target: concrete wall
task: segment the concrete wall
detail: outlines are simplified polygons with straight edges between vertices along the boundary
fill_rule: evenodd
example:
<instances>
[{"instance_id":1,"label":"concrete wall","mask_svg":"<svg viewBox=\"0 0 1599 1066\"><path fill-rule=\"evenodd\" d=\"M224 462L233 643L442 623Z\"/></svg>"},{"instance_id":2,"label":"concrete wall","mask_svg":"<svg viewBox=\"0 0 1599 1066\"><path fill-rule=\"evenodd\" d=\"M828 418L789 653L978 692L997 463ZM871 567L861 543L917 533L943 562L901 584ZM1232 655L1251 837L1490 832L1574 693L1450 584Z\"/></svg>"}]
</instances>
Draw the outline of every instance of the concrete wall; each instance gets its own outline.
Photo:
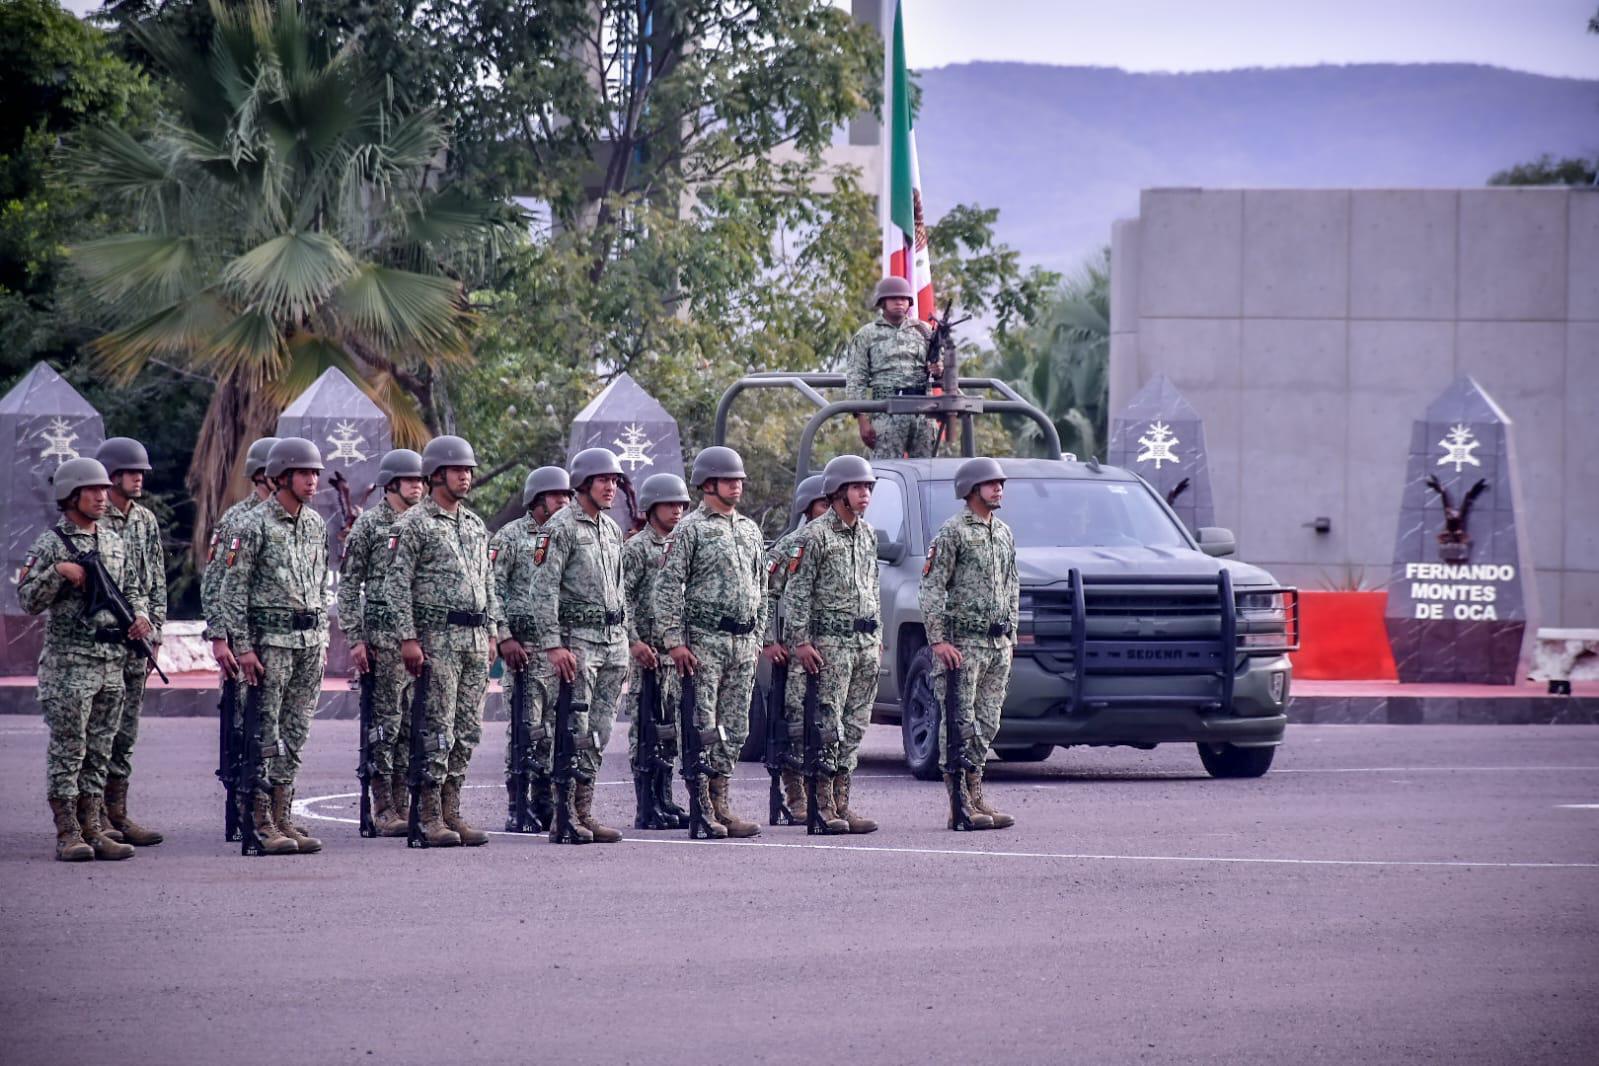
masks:
<instances>
[{"instance_id":1,"label":"concrete wall","mask_svg":"<svg viewBox=\"0 0 1599 1066\"><path fill-rule=\"evenodd\" d=\"M1237 531L1241 555L1304 588L1340 587L1354 577L1374 586L1387 580L1411 422L1459 374L1473 375L1513 418L1544 625L1599 626L1599 189L1344 190L1153 189L1142 192L1139 217L1113 226L1111 405L1114 413L1152 376L1166 373L1205 419L1218 522ZM1306 525L1320 515L1332 519L1331 533L1318 535Z\"/></svg>"}]
</instances>

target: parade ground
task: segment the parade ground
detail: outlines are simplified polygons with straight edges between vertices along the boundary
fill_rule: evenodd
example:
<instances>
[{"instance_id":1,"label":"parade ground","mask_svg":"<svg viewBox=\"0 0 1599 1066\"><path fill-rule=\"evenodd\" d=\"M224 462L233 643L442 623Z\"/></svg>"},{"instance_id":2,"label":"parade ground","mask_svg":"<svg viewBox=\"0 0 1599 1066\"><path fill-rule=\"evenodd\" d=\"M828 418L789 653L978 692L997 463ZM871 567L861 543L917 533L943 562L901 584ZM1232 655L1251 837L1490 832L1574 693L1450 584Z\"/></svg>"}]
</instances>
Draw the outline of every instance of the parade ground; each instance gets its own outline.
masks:
<instances>
[{"instance_id":1,"label":"parade ground","mask_svg":"<svg viewBox=\"0 0 1599 1066\"><path fill-rule=\"evenodd\" d=\"M958 835L943 830L943 790L901 772L896 730L874 726L857 788L859 806L884 826L870 837L822 838L770 827L753 843L690 843L683 834L628 833L624 844L575 848L499 833L483 849L408 850L402 840L360 840L355 829L354 722L315 722L301 779L302 824L327 844L322 855L243 859L222 838L214 722L201 719L147 719L138 748L134 809L168 841L123 863L55 863L43 811L43 723L0 718L0 1013L7 1021L0 1062L31 1063L858 1062L1599 1062L1599 729L1555 726L1293 726L1270 775L1254 782L1207 779L1191 747L1057 752L1047 763L992 765L990 793L1019 820L1013 831ZM503 819L502 726L489 724L465 799L468 815L489 829ZM596 810L619 827L632 824L623 730L613 736ZM734 787L738 808L764 816L766 773L745 765Z\"/></svg>"}]
</instances>

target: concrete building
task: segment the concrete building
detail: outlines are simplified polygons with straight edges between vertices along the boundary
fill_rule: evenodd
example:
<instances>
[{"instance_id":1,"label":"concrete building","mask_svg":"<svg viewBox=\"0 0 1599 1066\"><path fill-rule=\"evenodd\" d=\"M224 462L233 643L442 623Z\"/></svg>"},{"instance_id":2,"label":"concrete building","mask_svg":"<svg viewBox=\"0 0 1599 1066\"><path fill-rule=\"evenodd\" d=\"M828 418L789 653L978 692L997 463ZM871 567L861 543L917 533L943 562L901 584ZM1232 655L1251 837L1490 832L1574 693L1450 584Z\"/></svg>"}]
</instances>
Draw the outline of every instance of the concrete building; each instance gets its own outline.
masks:
<instances>
[{"instance_id":1,"label":"concrete building","mask_svg":"<svg viewBox=\"0 0 1599 1066\"><path fill-rule=\"evenodd\" d=\"M1599 189L1485 188L1456 190L1277 190L1153 189L1142 192L1139 217L1114 224L1110 385L1113 413L1154 375L1167 374L1203 417L1208 438L1217 522L1237 532L1241 557L1267 566L1282 580L1308 588L1382 586L1391 560L1411 422L1458 374L1472 375L1513 418L1544 626L1599 626ZM1313 529L1318 517L1331 519L1327 533Z\"/></svg>"}]
</instances>

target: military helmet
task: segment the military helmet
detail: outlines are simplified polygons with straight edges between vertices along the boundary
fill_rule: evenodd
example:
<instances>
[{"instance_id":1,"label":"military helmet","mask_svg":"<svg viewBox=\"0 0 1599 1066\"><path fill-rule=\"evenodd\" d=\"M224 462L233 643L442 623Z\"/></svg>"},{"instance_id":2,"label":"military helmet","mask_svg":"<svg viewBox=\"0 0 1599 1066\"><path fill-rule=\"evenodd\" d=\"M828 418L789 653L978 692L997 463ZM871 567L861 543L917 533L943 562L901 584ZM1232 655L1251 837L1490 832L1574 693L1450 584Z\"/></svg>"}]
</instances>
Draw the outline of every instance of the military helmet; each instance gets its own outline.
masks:
<instances>
[{"instance_id":1,"label":"military helmet","mask_svg":"<svg viewBox=\"0 0 1599 1066\"><path fill-rule=\"evenodd\" d=\"M571 484L580 488L595 476L612 475L622 476L623 472L617 455L609 449L602 447L591 447L580 451L572 458L569 469Z\"/></svg>"},{"instance_id":2,"label":"military helmet","mask_svg":"<svg viewBox=\"0 0 1599 1066\"><path fill-rule=\"evenodd\" d=\"M245 473L248 478L252 479L264 472L272 447L278 443L279 437L264 437L256 440L250 445L247 454L245 466Z\"/></svg>"},{"instance_id":3,"label":"military helmet","mask_svg":"<svg viewBox=\"0 0 1599 1066\"><path fill-rule=\"evenodd\" d=\"M692 468L690 482L697 488L703 486L706 481L719 478L742 479L748 478L741 457L734 449L723 446L711 446L701 450L696 456Z\"/></svg>"},{"instance_id":4,"label":"military helmet","mask_svg":"<svg viewBox=\"0 0 1599 1066\"><path fill-rule=\"evenodd\" d=\"M75 458L62 463L51 477L55 501L59 504L68 500L76 490L88 487L111 487L111 480L100 460L89 458Z\"/></svg>"},{"instance_id":5,"label":"military helmet","mask_svg":"<svg viewBox=\"0 0 1599 1066\"><path fill-rule=\"evenodd\" d=\"M860 456L852 454L838 456L829 461L824 468L822 476L822 489L824 494L830 497L849 484L859 483L874 484L877 479L869 462Z\"/></svg>"},{"instance_id":6,"label":"military helmet","mask_svg":"<svg viewBox=\"0 0 1599 1066\"><path fill-rule=\"evenodd\" d=\"M653 505L663 503L681 503L687 505L691 502L685 482L677 475L666 473L657 473L646 478L640 487L639 496L639 506L647 518Z\"/></svg>"},{"instance_id":7,"label":"military helmet","mask_svg":"<svg viewBox=\"0 0 1599 1066\"><path fill-rule=\"evenodd\" d=\"M812 503L819 499L825 500L827 495L823 489L823 474L812 474L803 479L797 487L794 495L791 518L796 520L804 515Z\"/></svg>"},{"instance_id":8,"label":"military helmet","mask_svg":"<svg viewBox=\"0 0 1599 1066\"><path fill-rule=\"evenodd\" d=\"M425 446L422 453L423 476L429 478L440 469L444 467L465 467L474 468L478 465L471 445L460 436L444 435L432 439Z\"/></svg>"},{"instance_id":9,"label":"military helmet","mask_svg":"<svg viewBox=\"0 0 1599 1066\"><path fill-rule=\"evenodd\" d=\"M966 460L957 468L954 479L955 494L957 498L964 500L983 483L994 481L1005 481L1007 477L998 461L989 457L977 457Z\"/></svg>"},{"instance_id":10,"label":"military helmet","mask_svg":"<svg viewBox=\"0 0 1599 1066\"><path fill-rule=\"evenodd\" d=\"M422 459L418 453L410 449L398 448L386 452L380 461L377 482L379 486L385 487L398 478L422 478Z\"/></svg>"},{"instance_id":11,"label":"military helmet","mask_svg":"<svg viewBox=\"0 0 1599 1066\"><path fill-rule=\"evenodd\" d=\"M126 437L113 437L105 440L96 451L95 456L108 471L113 473L125 470L147 472L152 470L147 451L139 441Z\"/></svg>"},{"instance_id":12,"label":"military helmet","mask_svg":"<svg viewBox=\"0 0 1599 1066\"><path fill-rule=\"evenodd\" d=\"M880 306L883 300L892 297L903 297L914 301L915 295L907 278L890 275L883 278L878 282L873 292L872 303L874 307Z\"/></svg>"},{"instance_id":13,"label":"military helmet","mask_svg":"<svg viewBox=\"0 0 1599 1066\"><path fill-rule=\"evenodd\" d=\"M266 475L271 478L279 477L287 471L300 469L322 471L324 467L320 452L311 441L300 437L280 438L272 447L266 465Z\"/></svg>"},{"instance_id":14,"label":"military helmet","mask_svg":"<svg viewBox=\"0 0 1599 1066\"><path fill-rule=\"evenodd\" d=\"M531 507L538 498L545 493L552 492L572 493L571 483L566 470L558 466L542 466L531 471L525 479L522 496L522 500L524 508Z\"/></svg>"}]
</instances>

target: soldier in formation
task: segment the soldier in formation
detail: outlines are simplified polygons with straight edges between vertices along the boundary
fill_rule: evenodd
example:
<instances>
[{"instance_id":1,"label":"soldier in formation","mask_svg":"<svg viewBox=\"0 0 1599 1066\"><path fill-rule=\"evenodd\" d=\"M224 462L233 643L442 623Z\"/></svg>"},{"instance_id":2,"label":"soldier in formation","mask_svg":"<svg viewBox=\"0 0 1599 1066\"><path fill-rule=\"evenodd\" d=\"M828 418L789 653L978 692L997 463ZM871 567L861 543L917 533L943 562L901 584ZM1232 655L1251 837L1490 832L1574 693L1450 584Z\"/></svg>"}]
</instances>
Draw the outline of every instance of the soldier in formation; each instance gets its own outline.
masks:
<instances>
[{"instance_id":1,"label":"soldier in formation","mask_svg":"<svg viewBox=\"0 0 1599 1066\"><path fill-rule=\"evenodd\" d=\"M816 678L821 750L806 778L828 832L871 833L878 824L851 807L851 785L860 745L870 722L880 659L880 603L876 533L864 517L877 479L868 461L856 455L843 455L833 459L824 467L822 488L829 510L802 528L804 532L789 549L787 565L789 572L782 599L787 639L803 672Z\"/></svg>"},{"instance_id":2,"label":"soldier in formation","mask_svg":"<svg viewBox=\"0 0 1599 1066\"><path fill-rule=\"evenodd\" d=\"M272 495L273 489L265 473L269 454L279 438L263 437L252 442L247 451L245 462L245 474L252 486L252 492L232 505L215 524L208 548L206 563L202 572L201 587L202 615L206 624L206 637L211 643L213 655L223 673L229 677L238 677L237 663L220 621L217 598L226 568L217 562L217 556L231 550L237 552L237 546L232 544L235 529L248 514Z\"/></svg>"},{"instance_id":3,"label":"soldier in formation","mask_svg":"<svg viewBox=\"0 0 1599 1066\"><path fill-rule=\"evenodd\" d=\"M943 715L949 672L959 670L957 719L967 770L943 774L951 806L948 828L955 829L961 811L969 805L971 829L1007 828L1015 819L989 805L983 791L984 764L998 730L1008 683L1018 619L1019 589L1014 539L1008 526L995 515L1002 503L1006 479L1001 465L990 457L966 459L957 469L953 487L965 506L943 523L928 551L919 590L919 602L933 661L932 682ZM938 729L941 765L950 767L946 730Z\"/></svg>"},{"instance_id":4,"label":"soldier in formation","mask_svg":"<svg viewBox=\"0 0 1599 1066\"><path fill-rule=\"evenodd\" d=\"M275 492L245 515L229 537L217 607L222 627L246 685L257 688L260 762L254 769L250 816L265 854L306 854L321 851L321 842L300 830L292 821L291 808L300 759L321 689L327 642L328 549L326 524L311 505L325 465L315 444L303 438L286 436L272 445L264 470Z\"/></svg>"},{"instance_id":5,"label":"soldier in formation","mask_svg":"<svg viewBox=\"0 0 1599 1066\"><path fill-rule=\"evenodd\" d=\"M710 774L699 778L696 787L713 836L754 837L760 826L732 812L729 780L749 731L749 709L765 616L764 540L756 523L736 511L747 477L741 457L731 447L711 446L697 453L689 480L703 494L700 506L682 519L669 540L656 592L657 611L667 652L681 674L695 679L694 723L701 731Z\"/></svg>"},{"instance_id":6,"label":"soldier in formation","mask_svg":"<svg viewBox=\"0 0 1599 1066\"><path fill-rule=\"evenodd\" d=\"M531 597L534 622L533 643L560 682L572 686L570 724L575 766L554 768L558 779L569 774L573 780L559 795L579 842L618 842L622 834L598 821L592 810L596 780L614 722L628 663L626 604L623 595L622 532L607 513L625 477L614 451L600 447L581 450L572 459L569 472L576 503L555 513L536 536ZM552 825L550 840L558 839Z\"/></svg>"},{"instance_id":7,"label":"soldier in formation","mask_svg":"<svg viewBox=\"0 0 1599 1066\"><path fill-rule=\"evenodd\" d=\"M430 846L483 845L489 836L464 820L459 806L471 754L481 738L483 701L497 644L509 636L491 571L487 525L466 503L478 463L469 443L456 435L435 437L422 451L422 470L430 492L393 524L393 555L385 581L387 603L393 612L404 667L415 678L427 671L425 699L427 763L418 799L423 831Z\"/></svg>"},{"instance_id":8,"label":"soldier in formation","mask_svg":"<svg viewBox=\"0 0 1599 1066\"><path fill-rule=\"evenodd\" d=\"M928 348L933 335L931 328L912 313L914 294L907 279L890 276L879 281L872 299L881 316L856 332L846 346L845 397L851 400L883 400L898 396L926 396L931 379L942 377L942 365L928 363ZM933 455L938 439L938 421L919 415L872 415L862 412L856 416L860 438L875 458L927 457Z\"/></svg>"},{"instance_id":9,"label":"soldier in formation","mask_svg":"<svg viewBox=\"0 0 1599 1066\"><path fill-rule=\"evenodd\" d=\"M407 822L401 809L405 799L405 764L409 724L405 712L413 682L402 661L393 611L386 600L386 577L394 546L393 526L399 517L420 501L426 489L420 454L410 449L392 449L381 458L376 481L384 493L378 504L362 512L350 528L341 565L337 601L339 623L349 644L351 664L359 674L372 676L375 740L372 745L371 789L374 825L380 837L406 836Z\"/></svg>"},{"instance_id":10,"label":"soldier in formation","mask_svg":"<svg viewBox=\"0 0 1599 1066\"><path fill-rule=\"evenodd\" d=\"M535 816L544 828L550 828L553 818L551 771L553 725L547 720L554 709L555 689L554 674L544 656L533 657L528 648L536 649L533 601L534 552L537 535L553 515L570 503L572 495L568 472L560 466L542 466L531 471L523 484L522 501L527 513L502 527L490 542L490 554L497 594L507 618L509 636L498 648L508 671L521 674L526 693L533 762L527 785ZM512 775L512 747L508 742L505 767L508 798L507 831L516 831L519 807L524 798L516 795Z\"/></svg>"},{"instance_id":11,"label":"soldier in formation","mask_svg":"<svg viewBox=\"0 0 1599 1066\"><path fill-rule=\"evenodd\" d=\"M112 482L100 461L78 457L60 464L52 479L53 497L63 517L34 541L18 576L18 600L29 614L45 614L44 641L38 671L38 694L50 736L46 759L47 795L56 830L56 858L62 861L115 860L131 857L136 849L107 835L104 808L107 771L118 731L123 704L127 640L147 639L153 632L145 590L125 542L104 521ZM132 626L123 631L109 610L86 614L89 576L75 557L97 551L108 575L120 587L136 617Z\"/></svg>"},{"instance_id":12,"label":"soldier in formation","mask_svg":"<svg viewBox=\"0 0 1599 1066\"><path fill-rule=\"evenodd\" d=\"M147 641L159 650L167 607L166 567L158 520L152 511L142 503L144 476L152 469L145 446L129 437L108 438L95 453L112 480L105 523L122 538L130 566L137 572L137 580L145 591L152 630ZM123 674L124 694L120 724L109 760L104 797L107 820L120 839L137 847L160 845L163 835L141 825L128 815L127 806L133 749L137 739L146 683L153 664L143 654L130 648L125 654Z\"/></svg>"}]
</instances>

